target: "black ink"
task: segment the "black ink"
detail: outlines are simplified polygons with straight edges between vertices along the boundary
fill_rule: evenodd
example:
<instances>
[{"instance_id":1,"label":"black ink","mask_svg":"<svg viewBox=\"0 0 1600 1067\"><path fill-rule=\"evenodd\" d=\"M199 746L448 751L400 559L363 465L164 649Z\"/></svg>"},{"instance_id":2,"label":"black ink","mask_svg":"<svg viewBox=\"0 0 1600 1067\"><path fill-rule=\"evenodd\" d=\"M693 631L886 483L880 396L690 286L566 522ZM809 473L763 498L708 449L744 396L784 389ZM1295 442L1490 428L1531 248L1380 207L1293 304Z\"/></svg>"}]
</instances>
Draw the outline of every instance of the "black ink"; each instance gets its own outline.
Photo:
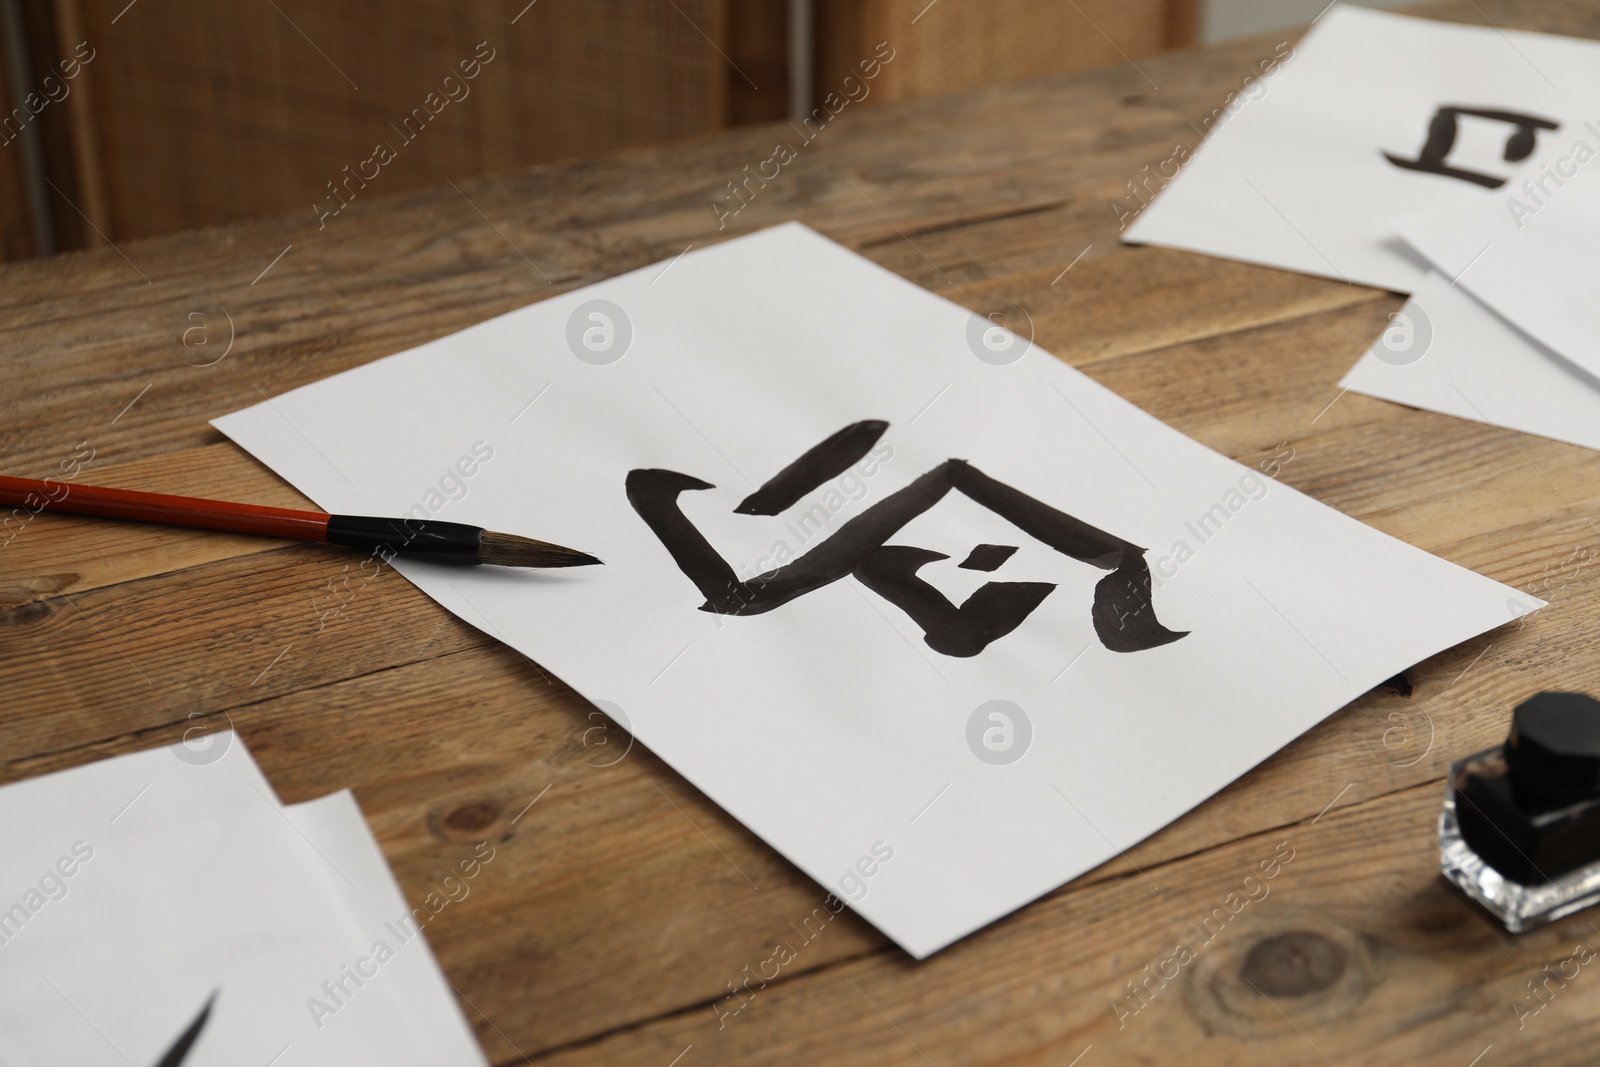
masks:
<instances>
[{"instance_id":1,"label":"black ink","mask_svg":"<svg viewBox=\"0 0 1600 1067\"><path fill-rule=\"evenodd\" d=\"M1529 157L1535 148L1537 129L1554 130L1560 128L1557 122L1517 112L1477 109L1455 106L1440 106L1430 122L1427 138L1416 160L1406 159L1385 151L1384 157L1397 167L1430 173L1474 183L1494 190L1505 184L1506 179L1449 165L1446 158L1455 145L1458 131L1458 117L1463 115L1503 122L1517 127L1506 142L1502 157L1508 162L1519 162Z\"/></svg>"},{"instance_id":2,"label":"black ink","mask_svg":"<svg viewBox=\"0 0 1600 1067\"><path fill-rule=\"evenodd\" d=\"M926 644L937 652L954 657L972 657L1019 626L1056 586L1052 583L1030 582L990 582L978 588L958 609L942 594L915 574L926 563L948 558L944 554L913 546L883 546L869 553L853 573L866 587L898 606L924 630Z\"/></svg>"},{"instance_id":3,"label":"black ink","mask_svg":"<svg viewBox=\"0 0 1600 1067\"><path fill-rule=\"evenodd\" d=\"M205 1025L220 990L215 990L207 1000L197 1016L157 1063L154 1067L179 1067L183 1064Z\"/></svg>"},{"instance_id":4,"label":"black ink","mask_svg":"<svg viewBox=\"0 0 1600 1067\"><path fill-rule=\"evenodd\" d=\"M775 516L826 482L840 475L866 455L888 427L888 423L880 420L866 420L847 426L812 448L769 480L734 509L736 514Z\"/></svg>"},{"instance_id":5,"label":"black ink","mask_svg":"<svg viewBox=\"0 0 1600 1067\"><path fill-rule=\"evenodd\" d=\"M963 562L957 565L961 568L986 572L992 572L996 570L1017 551L1018 547L988 544L980 544L973 549Z\"/></svg>"},{"instance_id":6,"label":"black ink","mask_svg":"<svg viewBox=\"0 0 1600 1067\"><path fill-rule=\"evenodd\" d=\"M1135 652L1161 646L1177 640L1188 633L1168 630L1155 617L1150 599L1151 577L1142 550L1128 552L1115 571L1098 582L1091 614L1097 635L1105 647L1115 652Z\"/></svg>"},{"instance_id":7,"label":"black ink","mask_svg":"<svg viewBox=\"0 0 1600 1067\"><path fill-rule=\"evenodd\" d=\"M1110 573L1097 584L1090 616L1101 644L1112 651L1135 652L1164 645L1187 635L1167 629L1155 619L1143 548L1097 528L994 479L962 460L951 458L843 524L837 532L795 560L746 581L741 579L679 508L680 493L715 487L694 477L662 469L634 469L627 474L625 488L629 502L705 598L699 610L728 615L760 615L850 574L907 613L924 631L928 646L946 655L968 657L1015 630L1055 587L1051 582L988 582L957 607L916 574L924 564L949 557L913 546L889 546L885 542L954 489L1065 555ZM750 515L752 502L773 490L756 508L787 498L795 484L821 485L816 472L831 469L842 454L862 455L888 424L866 421L847 428L806 453L740 506L739 510ZM1003 553L995 567L1015 550L1004 546L982 546Z\"/></svg>"}]
</instances>

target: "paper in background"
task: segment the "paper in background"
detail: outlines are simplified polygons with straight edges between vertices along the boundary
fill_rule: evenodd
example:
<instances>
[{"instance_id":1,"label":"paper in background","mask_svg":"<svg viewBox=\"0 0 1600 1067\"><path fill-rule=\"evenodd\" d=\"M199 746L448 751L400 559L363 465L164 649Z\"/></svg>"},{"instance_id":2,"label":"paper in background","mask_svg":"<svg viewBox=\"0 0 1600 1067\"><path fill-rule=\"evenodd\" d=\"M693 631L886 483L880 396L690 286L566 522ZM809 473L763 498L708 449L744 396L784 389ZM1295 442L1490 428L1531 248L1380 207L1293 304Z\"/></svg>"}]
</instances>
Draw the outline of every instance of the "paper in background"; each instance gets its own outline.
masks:
<instances>
[{"instance_id":1,"label":"paper in background","mask_svg":"<svg viewBox=\"0 0 1600 1067\"><path fill-rule=\"evenodd\" d=\"M1135 219L1123 239L1188 249L1413 294L1339 386L1395 402L1595 448L1600 442L1600 321L1584 286L1600 266L1600 163L1589 162L1600 147L1600 43L1421 19L1342 5L1329 8L1286 61L1260 77L1178 174ZM1432 166L1432 170L1397 166L1388 156Z\"/></svg>"},{"instance_id":2,"label":"paper in background","mask_svg":"<svg viewBox=\"0 0 1600 1067\"><path fill-rule=\"evenodd\" d=\"M1382 329L1371 348L1341 381L1339 387L1424 409L1600 450L1600 382L1580 367L1538 343L1440 274L1433 273Z\"/></svg>"},{"instance_id":3,"label":"paper in background","mask_svg":"<svg viewBox=\"0 0 1600 1067\"><path fill-rule=\"evenodd\" d=\"M1529 336L1594 375L1600 375L1600 302L1595 291L1600 275L1600 124L1592 119L1579 128L1561 131L1558 137L1567 151L1499 191L1493 200L1431 211L1397 220L1396 227L1441 272ZM1600 98L1593 98L1592 116L1600 120Z\"/></svg>"},{"instance_id":4,"label":"paper in background","mask_svg":"<svg viewBox=\"0 0 1600 1067\"><path fill-rule=\"evenodd\" d=\"M544 573L395 561L409 579L459 617L532 657L589 699L619 706L636 737L759 836L919 958L1105 861L1188 810L1330 713L1410 664L1504 622L1538 602L1377 532L1192 441L1035 347L1005 366L980 356L986 321L791 223L552 298L217 420L216 426L327 509L343 513L432 515L591 550L606 566ZM1151 610L1182 639L1135 652L1112 651L1090 618L1103 569L1072 559L956 490L891 535L876 564L922 558L914 574L952 611L993 581L1053 585L1016 628L970 657L937 652L904 606L851 573L755 615L717 614L628 497L630 471L673 471L682 520L728 563L733 584L820 551L957 458L1019 493L1139 547L1159 577ZM888 423L871 454L772 514L737 510L754 491L831 435L871 419ZM617 359L579 358L585 328L628 339ZM991 571L959 566L978 545L1016 549ZM1010 726L988 716L1000 700Z\"/></svg>"},{"instance_id":5,"label":"paper in background","mask_svg":"<svg viewBox=\"0 0 1600 1067\"><path fill-rule=\"evenodd\" d=\"M1390 337L1382 336L1342 383L1360 392L1600 450L1600 306L1592 290L1600 272L1600 108L1590 96L1587 120L1543 135L1554 147L1489 195L1395 218L1394 229L1435 268L1401 311Z\"/></svg>"},{"instance_id":6,"label":"paper in background","mask_svg":"<svg viewBox=\"0 0 1600 1067\"><path fill-rule=\"evenodd\" d=\"M1191 159L1127 228L1124 241L1168 246L1408 293L1420 287L1428 263L1401 240L1390 220L1420 212L1501 201L1495 191L1470 181L1396 166L1386 155L1418 161L1441 108L1511 112L1560 124L1560 130L1535 129L1531 154L1521 161L1507 162L1506 144L1521 128L1515 123L1463 114L1455 119L1455 142L1443 161L1454 169L1503 180L1564 156L1600 99L1600 44L1566 37L1452 24L1337 4L1294 47L1294 55L1256 84L1263 87L1215 126Z\"/></svg>"}]
</instances>

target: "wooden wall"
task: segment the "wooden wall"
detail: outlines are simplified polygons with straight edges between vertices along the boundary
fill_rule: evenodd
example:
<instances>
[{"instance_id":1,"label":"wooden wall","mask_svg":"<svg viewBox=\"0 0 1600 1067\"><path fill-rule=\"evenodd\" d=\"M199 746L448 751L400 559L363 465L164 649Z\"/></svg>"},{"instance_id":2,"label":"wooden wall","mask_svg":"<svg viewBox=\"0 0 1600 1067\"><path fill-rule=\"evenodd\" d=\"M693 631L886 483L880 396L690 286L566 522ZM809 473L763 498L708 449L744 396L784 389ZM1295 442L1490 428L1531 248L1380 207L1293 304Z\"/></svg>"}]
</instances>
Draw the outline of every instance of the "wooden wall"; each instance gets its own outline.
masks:
<instances>
[{"instance_id":1,"label":"wooden wall","mask_svg":"<svg viewBox=\"0 0 1600 1067\"><path fill-rule=\"evenodd\" d=\"M863 103L879 103L940 94L987 85L1029 80L1127 61L1195 42L1199 0L903 0L817 0L817 92L840 91L844 77L859 72L859 63L872 57L878 42L888 41L895 58L881 69Z\"/></svg>"},{"instance_id":2,"label":"wooden wall","mask_svg":"<svg viewBox=\"0 0 1600 1067\"><path fill-rule=\"evenodd\" d=\"M127 0L80 0L86 35L100 53L90 68L96 103L94 122L107 194L109 233L128 238L340 203L328 183L359 196L389 192L719 128L728 122L728 74L711 42L727 42L730 0L675 0L675 4L611 0L541 0L517 16L520 4L409 0L404 5L285 0L199 5L181 0L143 0L117 18ZM393 148L392 163L363 167L379 144ZM360 171L378 176L344 187L347 174Z\"/></svg>"},{"instance_id":3,"label":"wooden wall","mask_svg":"<svg viewBox=\"0 0 1600 1067\"><path fill-rule=\"evenodd\" d=\"M0 145L0 262L33 256L36 252L31 230L20 144L6 132L0 132L0 138L7 142ZM4 54L0 52L0 113L8 114L19 102L14 102L10 86L12 74Z\"/></svg>"},{"instance_id":4,"label":"wooden wall","mask_svg":"<svg viewBox=\"0 0 1600 1067\"><path fill-rule=\"evenodd\" d=\"M65 98L38 115L52 189L50 223L58 247L67 249L301 211L311 221L351 200L789 115L789 0L340 0L256 0L213 3L174 0L2 0L24 11L35 79L75 57L88 57ZM1149 54L1193 38L1191 0L888 0L815 0L815 97L819 100L883 40L897 55L875 82L872 101L899 99L1069 71ZM0 145L0 253L11 259L30 254L14 151Z\"/></svg>"}]
</instances>

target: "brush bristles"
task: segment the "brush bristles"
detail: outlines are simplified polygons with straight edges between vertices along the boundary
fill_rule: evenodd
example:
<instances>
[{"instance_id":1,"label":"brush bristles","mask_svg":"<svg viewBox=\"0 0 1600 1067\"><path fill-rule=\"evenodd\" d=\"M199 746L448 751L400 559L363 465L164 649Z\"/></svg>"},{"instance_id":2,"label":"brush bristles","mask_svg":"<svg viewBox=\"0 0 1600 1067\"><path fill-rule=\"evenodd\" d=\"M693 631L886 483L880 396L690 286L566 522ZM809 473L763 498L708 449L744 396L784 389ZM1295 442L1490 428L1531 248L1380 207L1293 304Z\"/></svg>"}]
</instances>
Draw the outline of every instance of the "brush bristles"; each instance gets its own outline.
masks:
<instances>
[{"instance_id":1,"label":"brush bristles","mask_svg":"<svg viewBox=\"0 0 1600 1067\"><path fill-rule=\"evenodd\" d=\"M484 530L479 543L478 556L481 563L502 566L551 568L602 564L601 560L589 554L555 544L520 536Z\"/></svg>"}]
</instances>

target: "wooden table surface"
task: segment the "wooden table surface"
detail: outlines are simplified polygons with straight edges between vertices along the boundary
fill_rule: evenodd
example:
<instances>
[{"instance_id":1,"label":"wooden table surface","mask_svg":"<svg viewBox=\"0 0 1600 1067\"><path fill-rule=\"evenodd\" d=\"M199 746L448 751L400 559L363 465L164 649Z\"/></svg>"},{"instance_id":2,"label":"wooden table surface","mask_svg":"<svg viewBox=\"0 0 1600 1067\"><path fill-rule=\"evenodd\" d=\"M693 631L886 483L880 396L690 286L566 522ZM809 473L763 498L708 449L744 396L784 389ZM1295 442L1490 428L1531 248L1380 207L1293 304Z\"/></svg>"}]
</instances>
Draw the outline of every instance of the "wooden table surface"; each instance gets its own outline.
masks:
<instances>
[{"instance_id":1,"label":"wooden table surface","mask_svg":"<svg viewBox=\"0 0 1600 1067\"><path fill-rule=\"evenodd\" d=\"M1204 444L1250 465L1282 455L1279 479L1390 534L1552 602L1549 609L1436 656L1341 711L1186 817L1115 860L919 964L847 911L805 943L796 931L825 893L644 749L594 725L588 705L535 665L449 615L394 573L345 586L355 561L333 548L42 515L0 548L0 778L7 781L178 740L192 726L236 727L288 803L352 786L410 901L421 906L482 839L496 856L426 933L495 1064L1145 1064L1593 1064L1600 972L1562 980L1542 970L1600 943L1600 915L1582 914L1519 938L1508 935L1438 875L1435 827L1448 762L1502 739L1513 704L1542 687L1598 691L1600 463L1591 451L1340 392L1336 384L1401 299L1373 290L1169 250L1121 247L1111 201L1183 143L1279 40L1272 37L1049 81L844 113L719 233L710 203L789 132L766 126L392 198L374 186L322 230L304 214L0 268L5 472L42 477L78 457L81 481L297 506L306 501L207 425L207 419L525 304L793 217L931 290L976 309L1000 300L1027 308L1042 346ZM1600 37L1600 3L1467 0L1435 8L1442 18ZM1147 977L1264 859L1292 856L1269 886L1169 982ZM731 996L783 941L796 953L774 981Z\"/></svg>"}]
</instances>

